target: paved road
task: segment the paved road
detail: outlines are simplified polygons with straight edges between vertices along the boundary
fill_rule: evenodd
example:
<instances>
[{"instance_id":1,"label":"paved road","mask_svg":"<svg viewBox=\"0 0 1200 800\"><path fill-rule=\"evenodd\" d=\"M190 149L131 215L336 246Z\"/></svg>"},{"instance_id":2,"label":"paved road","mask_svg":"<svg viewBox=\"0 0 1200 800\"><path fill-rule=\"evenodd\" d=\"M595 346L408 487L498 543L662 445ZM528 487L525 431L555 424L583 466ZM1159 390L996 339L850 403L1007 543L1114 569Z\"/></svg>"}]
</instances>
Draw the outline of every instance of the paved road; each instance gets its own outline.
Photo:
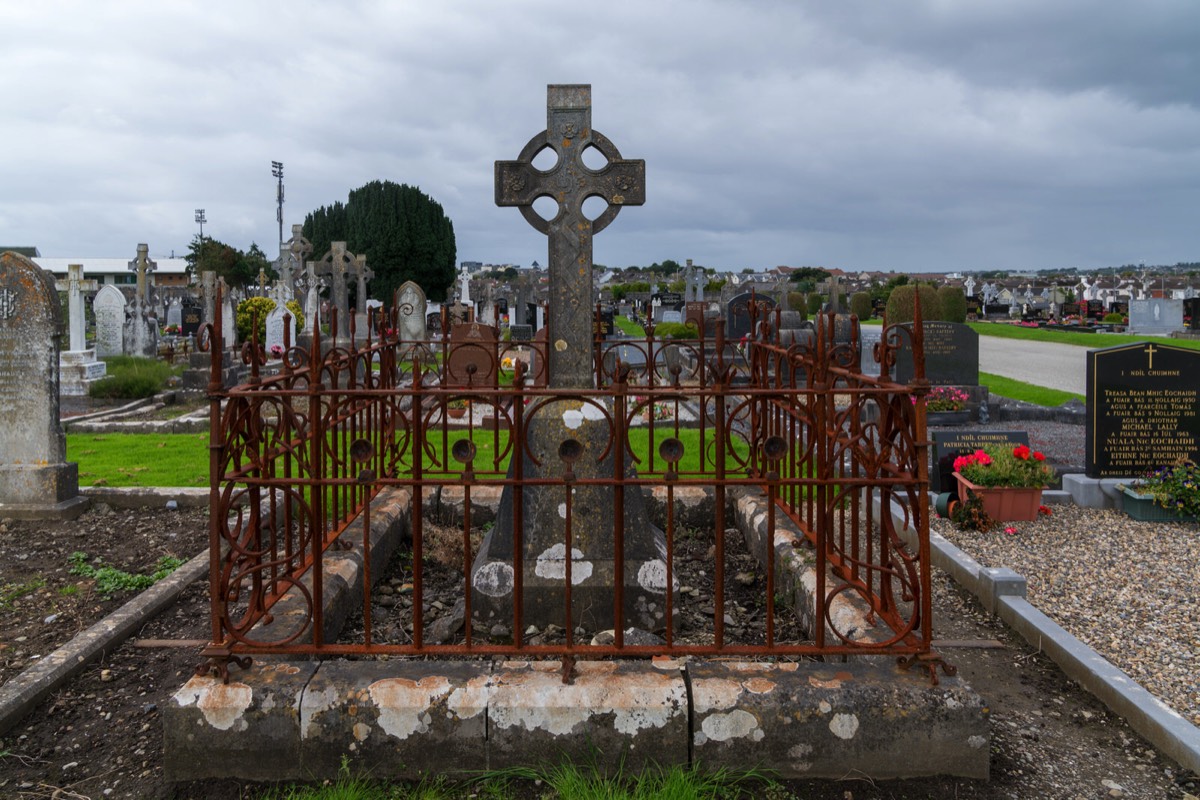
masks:
<instances>
[{"instance_id":1,"label":"paved road","mask_svg":"<svg viewBox=\"0 0 1200 800\"><path fill-rule=\"evenodd\" d=\"M1086 395L1086 347L1045 342L1009 339L981 335L979 339L980 371L999 375L1045 387Z\"/></svg>"}]
</instances>

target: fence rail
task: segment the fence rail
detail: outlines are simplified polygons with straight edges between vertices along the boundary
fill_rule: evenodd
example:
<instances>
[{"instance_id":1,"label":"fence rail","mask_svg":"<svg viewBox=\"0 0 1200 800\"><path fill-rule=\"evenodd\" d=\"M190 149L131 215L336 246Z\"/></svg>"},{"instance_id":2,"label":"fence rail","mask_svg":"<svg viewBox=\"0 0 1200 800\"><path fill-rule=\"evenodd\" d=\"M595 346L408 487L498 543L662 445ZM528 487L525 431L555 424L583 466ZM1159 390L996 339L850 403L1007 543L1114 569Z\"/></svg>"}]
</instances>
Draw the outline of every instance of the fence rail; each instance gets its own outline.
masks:
<instances>
[{"instance_id":1,"label":"fence rail","mask_svg":"<svg viewBox=\"0 0 1200 800\"><path fill-rule=\"evenodd\" d=\"M755 310L754 335L737 344L726 342L719 322L711 339L663 342L653 338L596 343L596 388L580 392L549 387L544 342L472 344L468 353L451 341L398 342L382 315L365 341L353 346L329 346L315 329L307 348L287 343L276 375L266 375L263 348L253 341L242 350L251 375L245 384L225 390L215 365L209 389L211 408L211 640L200 668L220 672L257 654L509 655L574 658L617 655L896 656L904 663L940 664L931 647L926 435L921 325L888 328L874 354L882 373L874 378L860 373L857 323L822 315L810 331L778 331L778 317ZM520 582L532 556L521 548L522 494L536 486L561 492L566 508L585 487L601 487L613 504L613 556L619 567L625 555L624 502L629 493L665 487L665 618L660 645L626 643L621 581L613 582L613 643L591 645L576 637L572 624L572 557L565 557L562 642L531 641L524 633ZM765 546L764 620L751 636L731 636L723 619L730 577L725 560L727 512L736 496L761 494L770 532L786 517L805 541L793 543L812 553L815 579L811 629L805 638L778 636L776 546ZM472 617L473 499L483 488L511 492L512 570L518 578L509 641L478 635ZM388 488L407 490L411 499L411 613L402 642L376 636L370 552L370 501ZM427 642L425 493L446 486L463 487L461 582L466 604L462 633L454 643ZM677 633L675 494L700 488L713 497L712 629L683 639ZM570 440L559 448L560 461L524 475L533 453L527 434L540 415L558 413L566 402L606 425L605 456L615 464L610 474L577 475ZM353 545L364 549L363 628L356 640L326 641L322 616L326 552ZM832 610L840 598L853 598L885 633L868 640L843 631ZM914 352L917 378L907 386L888 377L903 337ZM902 542L889 509L895 509L919 533L916 551ZM571 513L565 514L563 554L572 554ZM285 596L302 611L278 617L273 612ZM221 331L208 326L207 341L221 342ZM457 405L471 406L456 420Z\"/></svg>"}]
</instances>

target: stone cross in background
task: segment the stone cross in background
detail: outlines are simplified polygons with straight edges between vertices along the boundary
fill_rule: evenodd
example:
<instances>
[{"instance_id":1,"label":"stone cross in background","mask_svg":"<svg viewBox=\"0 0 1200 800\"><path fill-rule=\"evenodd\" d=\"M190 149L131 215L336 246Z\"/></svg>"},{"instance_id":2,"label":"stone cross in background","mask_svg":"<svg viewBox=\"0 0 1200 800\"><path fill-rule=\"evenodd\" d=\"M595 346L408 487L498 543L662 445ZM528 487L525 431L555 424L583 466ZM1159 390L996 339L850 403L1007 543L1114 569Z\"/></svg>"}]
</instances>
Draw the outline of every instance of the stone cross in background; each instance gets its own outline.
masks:
<instances>
[{"instance_id":1,"label":"stone cross in background","mask_svg":"<svg viewBox=\"0 0 1200 800\"><path fill-rule=\"evenodd\" d=\"M86 349L86 324L82 292L87 291L96 291L98 287L97 281L83 279L83 264L69 264L68 269L68 278L64 281L57 281L56 285L57 291L67 291L68 298L69 350L74 351L81 351Z\"/></svg>"},{"instance_id":2,"label":"stone cross in background","mask_svg":"<svg viewBox=\"0 0 1200 800\"><path fill-rule=\"evenodd\" d=\"M257 276L259 288L259 297L267 297L267 290L268 278L264 268L260 266L260 269Z\"/></svg>"},{"instance_id":3,"label":"stone cross in background","mask_svg":"<svg viewBox=\"0 0 1200 800\"><path fill-rule=\"evenodd\" d=\"M355 255L351 268L356 280L356 309L359 314L365 314L367 310L367 283L374 278L374 272L367 266L365 254Z\"/></svg>"},{"instance_id":4,"label":"stone cross in background","mask_svg":"<svg viewBox=\"0 0 1200 800\"><path fill-rule=\"evenodd\" d=\"M353 270L356 258L354 254L348 251L346 241L331 242L331 250L315 267L316 274L327 279L330 286L332 306L337 310L337 331L332 332L337 339L349 339L349 309L347 283L347 277Z\"/></svg>"},{"instance_id":5,"label":"stone cross in background","mask_svg":"<svg viewBox=\"0 0 1200 800\"><path fill-rule=\"evenodd\" d=\"M289 298L294 297L297 282L304 282L306 289L308 284L305 279L309 276L305 269L307 257L312 253L313 245L304 237L302 232L303 226L295 223L292 227L292 237L284 245L284 249L281 253L280 262L279 277L288 291Z\"/></svg>"},{"instance_id":6,"label":"stone cross in background","mask_svg":"<svg viewBox=\"0 0 1200 800\"><path fill-rule=\"evenodd\" d=\"M611 141L591 128L591 85L552 85L548 87L547 129L530 140L515 161L495 162L495 197L497 206L517 206L528 223L548 237L551 317L548 330L550 386L561 388L591 388L593 382L591 304L592 287L592 236L607 227L625 205L642 205L645 201L645 161L624 159ZM535 200L546 195L558 201L558 214L551 220L544 220L532 207ZM555 167L546 173L533 166L532 160L545 148L551 148L560 156ZM584 215L582 206L586 198L600 196L609 206L593 221ZM609 161L603 168L594 171L584 165L581 154L591 145Z\"/></svg>"},{"instance_id":7,"label":"stone cross in background","mask_svg":"<svg viewBox=\"0 0 1200 800\"><path fill-rule=\"evenodd\" d=\"M158 263L148 258L148 244L140 243L137 247L137 257L128 263L128 270L137 273L137 286L135 298L135 305L139 300L148 304L149 300L149 291L147 281L147 273L155 271Z\"/></svg>"}]
</instances>

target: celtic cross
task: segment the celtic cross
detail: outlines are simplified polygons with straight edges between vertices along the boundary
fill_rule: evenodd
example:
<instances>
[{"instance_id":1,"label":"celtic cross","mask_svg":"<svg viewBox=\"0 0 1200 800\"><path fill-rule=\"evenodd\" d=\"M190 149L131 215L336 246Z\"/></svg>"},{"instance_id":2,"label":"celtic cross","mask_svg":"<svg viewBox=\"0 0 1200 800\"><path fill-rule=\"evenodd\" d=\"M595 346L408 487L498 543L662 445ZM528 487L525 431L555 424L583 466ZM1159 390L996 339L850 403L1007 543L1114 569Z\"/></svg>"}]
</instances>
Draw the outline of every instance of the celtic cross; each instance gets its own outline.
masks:
<instances>
[{"instance_id":1,"label":"celtic cross","mask_svg":"<svg viewBox=\"0 0 1200 800\"><path fill-rule=\"evenodd\" d=\"M548 325L550 386L562 388L588 388L592 386L592 236L607 227L625 205L642 205L645 201L645 160L625 160L612 142L591 127L591 85L549 85L547 107L547 129L531 138L515 161L495 162L495 197L497 206L517 206L528 223L548 237L551 314ZM533 202L542 196L557 200L559 210L553 219L545 220L533 209ZM583 204L590 196L606 200L607 208L592 221L583 214ZM531 162L545 149L553 150L558 162L547 171L538 170ZM581 156L589 148L595 148L608 162L596 171L585 165Z\"/></svg>"}]
</instances>

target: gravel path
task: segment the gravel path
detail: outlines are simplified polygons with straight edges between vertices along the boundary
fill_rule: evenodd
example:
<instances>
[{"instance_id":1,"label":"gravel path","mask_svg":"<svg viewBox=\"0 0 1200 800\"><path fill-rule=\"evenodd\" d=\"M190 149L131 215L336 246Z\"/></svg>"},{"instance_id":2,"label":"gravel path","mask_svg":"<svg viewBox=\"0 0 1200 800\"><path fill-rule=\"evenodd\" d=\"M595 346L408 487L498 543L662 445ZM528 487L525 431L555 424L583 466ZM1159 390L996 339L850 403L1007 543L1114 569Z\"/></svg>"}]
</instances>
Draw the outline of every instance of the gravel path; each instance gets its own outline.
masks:
<instances>
[{"instance_id":1,"label":"gravel path","mask_svg":"<svg viewBox=\"0 0 1200 800\"><path fill-rule=\"evenodd\" d=\"M932 519L931 530L941 534L987 567L1008 567L1027 577L1030 602L1198 726L1200 721L1200 617L1194 612L1200 578L1200 525L1138 522L1117 511L1055 505L1053 513L1034 522L1005 523L987 532L959 531L948 520ZM1031 445L1066 463L1082 463L1083 431L1080 426L1045 421L984 426L1029 430Z\"/></svg>"}]
</instances>

